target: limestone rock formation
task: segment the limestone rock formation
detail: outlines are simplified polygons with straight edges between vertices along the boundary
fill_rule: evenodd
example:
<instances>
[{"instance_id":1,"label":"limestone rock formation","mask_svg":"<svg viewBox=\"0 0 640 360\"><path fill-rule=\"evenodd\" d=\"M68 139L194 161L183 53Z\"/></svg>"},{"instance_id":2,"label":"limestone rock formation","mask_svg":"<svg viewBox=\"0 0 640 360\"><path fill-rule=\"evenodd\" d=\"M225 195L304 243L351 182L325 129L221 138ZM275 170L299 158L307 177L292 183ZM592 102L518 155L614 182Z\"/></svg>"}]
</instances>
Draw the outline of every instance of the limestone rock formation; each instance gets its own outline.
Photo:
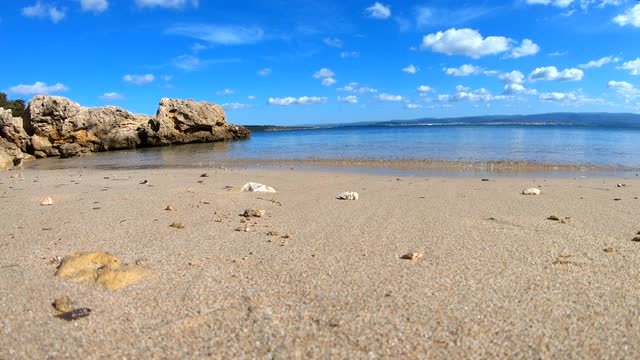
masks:
<instances>
[{"instance_id":1,"label":"limestone rock formation","mask_svg":"<svg viewBox=\"0 0 640 360\"><path fill-rule=\"evenodd\" d=\"M0 170L9 169L14 167L20 165L24 158L24 155L20 148L15 144L3 138L0 138Z\"/></svg>"},{"instance_id":2,"label":"limestone rock formation","mask_svg":"<svg viewBox=\"0 0 640 360\"><path fill-rule=\"evenodd\" d=\"M18 117L13 117L10 109L6 109L0 108L0 137L1 137L16 145L22 152L26 152L30 141L29 137L23 127L23 119Z\"/></svg>"},{"instance_id":3,"label":"limestone rock formation","mask_svg":"<svg viewBox=\"0 0 640 360\"><path fill-rule=\"evenodd\" d=\"M182 144L198 142L208 142L243 139L248 138L250 134L249 130L241 126L236 126L226 122L226 116L223 109L219 105L203 102L198 102L191 100L181 100L162 98L155 118L149 120L141 129L141 137L148 144L153 146L173 144Z\"/></svg>"},{"instance_id":4,"label":"limestone rock formation","mask_svg":"<svg viewBox=\"0 0 640 360\"><path fill-rule=\"evenodd\" d=\"M33 135L31 141L31 149L36 157L49 156L69 156L98 151L134 148L142 144L138 135L138 129L144 120L120 108L109 106L98 108L86 108L64 97L52 96L37 96L32 99L27 108L26 119L26 131ZM61 152L61 146L66 144L75 144L71 146L65 146Z\"/></svg>"}]
</instances>

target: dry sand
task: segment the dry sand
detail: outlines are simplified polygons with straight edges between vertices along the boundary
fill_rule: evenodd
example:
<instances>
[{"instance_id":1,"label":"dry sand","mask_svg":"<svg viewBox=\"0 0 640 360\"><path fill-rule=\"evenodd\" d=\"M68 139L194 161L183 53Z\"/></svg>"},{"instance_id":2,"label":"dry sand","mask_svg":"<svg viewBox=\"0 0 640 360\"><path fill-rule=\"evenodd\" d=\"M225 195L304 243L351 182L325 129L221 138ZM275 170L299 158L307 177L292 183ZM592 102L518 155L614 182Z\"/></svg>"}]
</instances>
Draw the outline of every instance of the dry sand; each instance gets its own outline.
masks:
<instances>
[{"instance_id":1,"label":"dry sand","mask_svg":"<svg viewBox=\"0 0 640 360\"><path fill-rule=\"evenodd\" d=\"M640 179L495 177L486 183L479 178L408 177L286 170L207 170L209 177L201 178L202 169L118 170L28 170L23 171L24 178L10 178L18 172L0 172L0 358L292 358L501 357L524 358L636 358L640 356L640 242L631 241L640 229ZM56 267L50 259L79 251L106 251L129 263L139 260L156 274L116 292L55 277ZM66 294L79 306L92 309L91 315L74 321L58 320L52 301ZM241 193L237 189L249 180L276 187L277 194ZM246 208L266 210L266 217L249 219L249 232L237 231ZM335 196L349 190L360 193L358 201L339 201ZM541 185L542 196L522 196L521 190ZM425 254L416 261L399 259L408 251ZM266 235L269 230L291 235L289 239ZM54 200L51 206L39 205L48 195ZM174 222L184 223L184 229L169 227ZM565 222L546 219L553 214ZM178 211L164 210L170 204Z\"/></svg>"}]
</instances>

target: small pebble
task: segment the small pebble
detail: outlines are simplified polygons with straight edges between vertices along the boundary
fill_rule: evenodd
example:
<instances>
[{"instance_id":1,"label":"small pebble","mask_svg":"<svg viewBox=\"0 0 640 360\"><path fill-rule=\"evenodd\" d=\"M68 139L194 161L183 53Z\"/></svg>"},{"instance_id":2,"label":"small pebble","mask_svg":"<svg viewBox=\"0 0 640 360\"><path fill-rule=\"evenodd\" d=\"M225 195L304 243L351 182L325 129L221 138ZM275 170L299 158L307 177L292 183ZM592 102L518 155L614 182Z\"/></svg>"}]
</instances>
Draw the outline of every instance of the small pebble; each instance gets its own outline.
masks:
<instances>
[{"instance_id":1,"label":"small pebble","mask_svg":"<svg viewBox=\"0 0 640 360\"><path fill-rule=\"evenodd\" d=\"M174 222L169 226L171 227L179 229L181 229L185 228L185 225L181 222Z\"/></svg>"},{"instance_id":2,"label":"small pebble","mask_svg":"<svg viewBox=\"0 0 640 360\"><path fill-rule=\"evenodd\" d=\"M139 183L140 184L147 184L148 182L148 180L144 180Z\"/></svg>"},{"instance_id":3,"label":"small pebble","mask_svg":"<svg viewBox=\"0 0 640 360\"><path fill-rule=\"evenodd\" d=\"M207 173L204 173L199 176L203 178L208 177L208 174Z\"/></svg>"},{"instance_id":4,"label":"small pebble","mask_svg":"<svg viewBox=\"0 0 640 360\"><path fill-rule=\"evenodd\" d=\"M174 206L170 205L169 205L164 209L167 211L177 211L177 210Z\"/></svg>"},{"instance_id":5,"label":"small pebble","mask_svg":"<svg viewBox=\"0 0 640 360\"><path fill-rule=\"evenodd\" d=\"M270 230L272 231L267 232L267 235L272 236L280 236L280 233L279 232L275 230Z\"/></svg>"},{"instance_id":6,"label":"small pebble","mask_svg":"<svg viewBox=\"0 0 640 360\"><path fill-rule=\"evenodd\" d=\"M400 259L413 260L417 260L423 257L423 253L413 252L412 253L408 253L401 256Z\"/></svg>"},{"instance_id":7,"label":"small pebble","mask_svg":"<svg viewBox=\"0 0 640 360\"><path fill-rule=\"evenodd\" d=\"M620 201L623 199L619 198L615 198L612 200L616 201Z\"/></svg>"},{"instance_id":8,"label":"small pebble","mask_svg":"<svg viewBox=\"0 0 640 360\"><path fill-rule=\"evenodd\" d=\"M556 221L560 221L560 218L558 216L552 215L550 216L546 219Z\"/></svg>"},{"instance_id":9,"label":"small pebble","mask_svg":"<svg viewBox=\"0 0 640 360\"><path fill-rule=\"evenodd\" d=\"M266 211L264 210L246 209L243 214L242 216L247 217L256 217L260 218L265 216L266 215Z\"/></svg>"},{"instance_id":10,"label":"small pebble","mask_svg":"<svg viewBox=\"0 0 640 360\"><path fill-rule=\"evenodd\" d=\"M612 247L607 247L609 248L604 249L604 252L608 253L612 253L616 252L616 249Z\"/></svg>"},{"instance_id":11,"label":"small pebble","mask_svg":"<svg viewBox=\"0 0 640 360\"><path fill-rule=\"evenodd\" d=\"M639 237L635 237L631 240L634 242L640 242L640 236Z\"/></svg>"},{"instance_id":12,"label":"small pebble","mask_svg":"<svg viewBox=\"0 0 640 360\"><path fill-rule=\"evenodd\" d=\"M56 317L69 321L73 321L83 317L89 316L92 310L88 308L79 308L74 310L57 315L56 316Z\"/></svg>"},{"instance_id":13,"label":"small pebble","mask_svg":"<svg viewBox=\"0 0 640 360\"><path fill-rule=\"evenodd\" d=\"M486 182L489 181L490 181L490 180L486 178L484 178L482 179L480 180Z\"/></svg>"},{"instance_id":14,"label":"small pebble","mask_svg":"<svg viewBox=\"0 0 640 360\"><path fill-rule=\"evenodd\" d=\"M46 206L53 205L53 201L51 197L47 197L41 202L41 206Z\"/></svg>"},{"instance_id":15,"label":"small pebble","mask_svg":"<svg viewBox=\"0 0 640 360\"><path fill-rule=\"evenodd\" d=\"M64 295L63 296L56 298L52 304L53 307L57 310L64 313L72 311L72 310L74 303L68 296Z\"/></svg>"}]
</instances>

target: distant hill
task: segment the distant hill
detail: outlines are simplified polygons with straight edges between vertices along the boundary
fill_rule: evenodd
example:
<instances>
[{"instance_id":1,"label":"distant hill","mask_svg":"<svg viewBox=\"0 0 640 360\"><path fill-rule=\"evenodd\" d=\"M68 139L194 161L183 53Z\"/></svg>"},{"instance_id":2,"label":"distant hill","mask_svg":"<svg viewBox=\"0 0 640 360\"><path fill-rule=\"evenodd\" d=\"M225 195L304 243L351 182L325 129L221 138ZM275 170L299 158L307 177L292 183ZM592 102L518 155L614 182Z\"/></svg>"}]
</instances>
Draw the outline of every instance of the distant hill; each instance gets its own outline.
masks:
<instances>
[{"instance_id":1,"label":"distant hill","mask_svg":"<svg viewBox=\"0 0 640 360\"><path fill-rule=\"evenodd\" d=\"M278 131L323 128L366 126L415 126L422 125L426 126L451 125L510 125L533 126L547 125L601 127L613 127L640 128L640 114L628 113L546 113L544 114L522 115L494 115L446 118L424 118L409 120L394 120L379 122L363 122L309 126L278 126L274 125L246 126L252 131Z\"/></svg>"}]
</instances>

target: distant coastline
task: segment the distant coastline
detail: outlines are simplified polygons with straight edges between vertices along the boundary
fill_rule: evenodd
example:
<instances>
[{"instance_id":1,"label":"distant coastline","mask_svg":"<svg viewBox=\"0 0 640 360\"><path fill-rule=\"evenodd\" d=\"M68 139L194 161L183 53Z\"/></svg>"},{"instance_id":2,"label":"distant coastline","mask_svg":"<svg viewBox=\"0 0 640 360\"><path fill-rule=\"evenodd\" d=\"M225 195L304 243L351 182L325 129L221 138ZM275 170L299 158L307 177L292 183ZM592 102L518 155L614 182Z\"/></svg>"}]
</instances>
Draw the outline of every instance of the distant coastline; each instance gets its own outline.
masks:
<instances>
[{"instance_id":1,"label":"distant coastline","mask_svg":"<svg viewBox=\"0 0 640 360\"><path fill-rule=\"evenodd\" d=\"M394 120L374 122L361 122L313 125L280 126L276 125L244 125L251 131L279 131L321 129L340 127L373 126L489 126L569 126L633 128L640 129L640 114L630 113L546 113L542 114L522 115L493 115L446 118L423 118L407 120Z\"/></svg>"}]
</instances>

